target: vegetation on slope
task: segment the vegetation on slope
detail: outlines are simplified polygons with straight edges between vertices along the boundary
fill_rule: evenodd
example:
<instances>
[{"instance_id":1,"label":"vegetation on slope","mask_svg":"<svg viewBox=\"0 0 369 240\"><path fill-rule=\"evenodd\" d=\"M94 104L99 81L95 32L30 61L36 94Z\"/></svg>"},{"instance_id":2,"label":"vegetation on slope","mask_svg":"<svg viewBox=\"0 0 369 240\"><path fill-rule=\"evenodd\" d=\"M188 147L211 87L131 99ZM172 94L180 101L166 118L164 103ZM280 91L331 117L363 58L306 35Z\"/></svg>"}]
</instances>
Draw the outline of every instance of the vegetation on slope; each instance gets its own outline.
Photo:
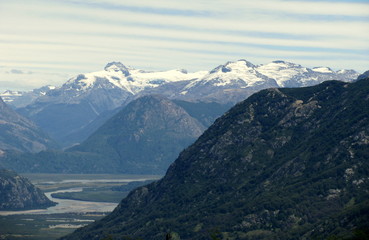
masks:
<instances>
[{"instance_id":1,"label":"vegetation on slope","mask_svg":"<svg viewBox=\"0 0 369 240\"><path fill-rule=\"evenodd\" d=\"M331 237L354 238L353 232L368 229L368 213L367 209L369 165L368 161L369 155L369 78L351 84L334 81L327 82L313 87L294 89L270 89L259 92L233 108L216 122L192 145L185 150L171 166L162 180L137 189L129 194L112 214L101 220L77 231L64 239L101 239L109 235L114 239L121 239L126 236L145 239L163 239L166 232L175 232L183 239L209 239L209 233L217 230L221 239L306 239Z\"/></svg>"}]
</instances>

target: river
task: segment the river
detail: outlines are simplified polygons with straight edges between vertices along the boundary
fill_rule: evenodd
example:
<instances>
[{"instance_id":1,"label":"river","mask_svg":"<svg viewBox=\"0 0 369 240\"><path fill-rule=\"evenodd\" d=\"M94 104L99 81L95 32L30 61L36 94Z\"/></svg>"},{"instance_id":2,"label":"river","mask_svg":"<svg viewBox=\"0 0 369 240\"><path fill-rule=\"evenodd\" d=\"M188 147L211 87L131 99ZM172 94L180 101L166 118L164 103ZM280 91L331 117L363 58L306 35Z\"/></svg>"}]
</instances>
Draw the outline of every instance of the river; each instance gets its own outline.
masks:
<instances>
[{"instance_id":1,"label":"river","mask_svg":"<svg viewBox=\"0 0 369 240\"><path fill-rule=\"evenodd\" d=\"M82 188L73 188L44 193L48 198L54 202L59 203L55 206L44 209L37 209L21 211L0 211L0 215L3 216L19 214L43 214L64 213L76 213L99 212L110 212L114 210L114 209L119 203L96 202L86 201L75 200L63 199L53 198L50 194L61 192L77 192L82 191Z\"/></svg>"},{"instance_id":2,"label":"river","mask_svg":"<svg viewBox=\"0 0 369 240\"><path fill-rule=\"evenodd\" d=\"M32 183L37 184L48 184L55 185L69 183L73 183L79 185L72 188L55 191L45 192L45 195L52 201L57 203L57 205L46 209L21 210L19 211L0 211L0 216L14 215L21 214L44 214L67 213L78 213L101 212L111 212L119 203L86 201L65 199L54 198L51 196L53 193L66 192L78 192L83 190L84 185L94 183L94 184L109 183L127 183L135 181L142 181L154 179L158 179L158 176L132 176L128 177L124 175L125 176L117 176L111 175L112 179L108 179L103 176L99 178L99 175L79 175L79 177L83 176L84 177L89 176L89 179L80 179L72 178L77 175L66 176L62 175L65 179L59 179L57 175L55 176L50 175L50 177L46 180L38 181L36 180ZM58 179L55 182L54 178ZM69 177L74 176L71 178Z\"/></svg>"}]
</instances>

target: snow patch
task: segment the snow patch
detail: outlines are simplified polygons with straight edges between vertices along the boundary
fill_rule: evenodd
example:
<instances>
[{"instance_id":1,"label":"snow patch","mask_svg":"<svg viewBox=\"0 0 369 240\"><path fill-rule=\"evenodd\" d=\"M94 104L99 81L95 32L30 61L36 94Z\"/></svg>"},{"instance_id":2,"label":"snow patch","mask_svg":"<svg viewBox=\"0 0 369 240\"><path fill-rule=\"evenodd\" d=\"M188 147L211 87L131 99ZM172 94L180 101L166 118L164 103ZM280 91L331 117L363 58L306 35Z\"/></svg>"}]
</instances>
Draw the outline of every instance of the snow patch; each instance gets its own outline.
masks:
<instances>
[{"instance_id":1,"label":"snow patch","mask_svg":"<svg viewBox=\"0 0 369 240\"><path fill-rule=\"evenodd\" d=\"M327 67L315 67L312 69L314 72L325 73L333 73L335 72L331 69Z\"/></svg>"}]
</instances>

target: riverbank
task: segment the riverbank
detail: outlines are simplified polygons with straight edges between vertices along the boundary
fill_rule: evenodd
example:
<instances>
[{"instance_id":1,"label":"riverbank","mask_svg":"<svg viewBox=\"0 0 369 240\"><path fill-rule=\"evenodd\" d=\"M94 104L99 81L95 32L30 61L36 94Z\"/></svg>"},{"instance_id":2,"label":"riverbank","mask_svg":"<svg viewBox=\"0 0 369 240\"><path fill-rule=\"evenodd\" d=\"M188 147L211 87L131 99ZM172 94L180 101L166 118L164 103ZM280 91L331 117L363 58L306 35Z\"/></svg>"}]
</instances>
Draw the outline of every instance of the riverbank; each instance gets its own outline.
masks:
<instances>
[{"instance_id":1,"label":"riverbank","mask_svg":"<svg viewBox=\"0 0 369 240\"><path fill-rule=\"evenodd\" d=\"M98 191L102 188L107 188L124 185L133 182L159 179L161 176L145 175L109 175L91 174L87 175L69 174L24 174L34 184L43 190L49 199L58 203L56 206L45 209L39 209L24 211L0 211L0 239L13 240L11 239L42 240L53 240L72 232L77 228L82 227L103 217L110 212L117 206L118 202L98 202L88 198L84 201L55 198L51 195L65 192L74 193L80 193L85 188Z\"/></svg>"}]
</instances>

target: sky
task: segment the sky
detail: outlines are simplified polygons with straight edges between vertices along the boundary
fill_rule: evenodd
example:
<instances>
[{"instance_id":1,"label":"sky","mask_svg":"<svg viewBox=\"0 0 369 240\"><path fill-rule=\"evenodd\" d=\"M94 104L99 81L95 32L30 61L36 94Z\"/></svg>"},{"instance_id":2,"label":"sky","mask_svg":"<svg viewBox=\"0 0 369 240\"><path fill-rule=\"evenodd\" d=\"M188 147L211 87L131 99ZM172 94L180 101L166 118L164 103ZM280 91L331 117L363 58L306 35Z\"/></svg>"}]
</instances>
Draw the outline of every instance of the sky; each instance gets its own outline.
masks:
<instances>
[{"instance_id":1,"label":"sky","mask_svg":"<svg viewBox=\"0 0 369 240\"><path fill-rule=\"evenodd\" d=\"M6 89L17 90L29 90L46 85L60 86L70 78L77 74L102 70L108 62L119 61L127 66L147 70L186 69L191 72L202 70L210 70L229 61L245 59L255 64L265 64L275 60L283 60L300 64L306 67L327 66L334 70L345 69L353 69L359 72L369 71L369 0L328 0L324 1L314 0L231 0L140 0L136 1L114 0L0 0L0 92Z\"/></svg>"}]
</instances>

